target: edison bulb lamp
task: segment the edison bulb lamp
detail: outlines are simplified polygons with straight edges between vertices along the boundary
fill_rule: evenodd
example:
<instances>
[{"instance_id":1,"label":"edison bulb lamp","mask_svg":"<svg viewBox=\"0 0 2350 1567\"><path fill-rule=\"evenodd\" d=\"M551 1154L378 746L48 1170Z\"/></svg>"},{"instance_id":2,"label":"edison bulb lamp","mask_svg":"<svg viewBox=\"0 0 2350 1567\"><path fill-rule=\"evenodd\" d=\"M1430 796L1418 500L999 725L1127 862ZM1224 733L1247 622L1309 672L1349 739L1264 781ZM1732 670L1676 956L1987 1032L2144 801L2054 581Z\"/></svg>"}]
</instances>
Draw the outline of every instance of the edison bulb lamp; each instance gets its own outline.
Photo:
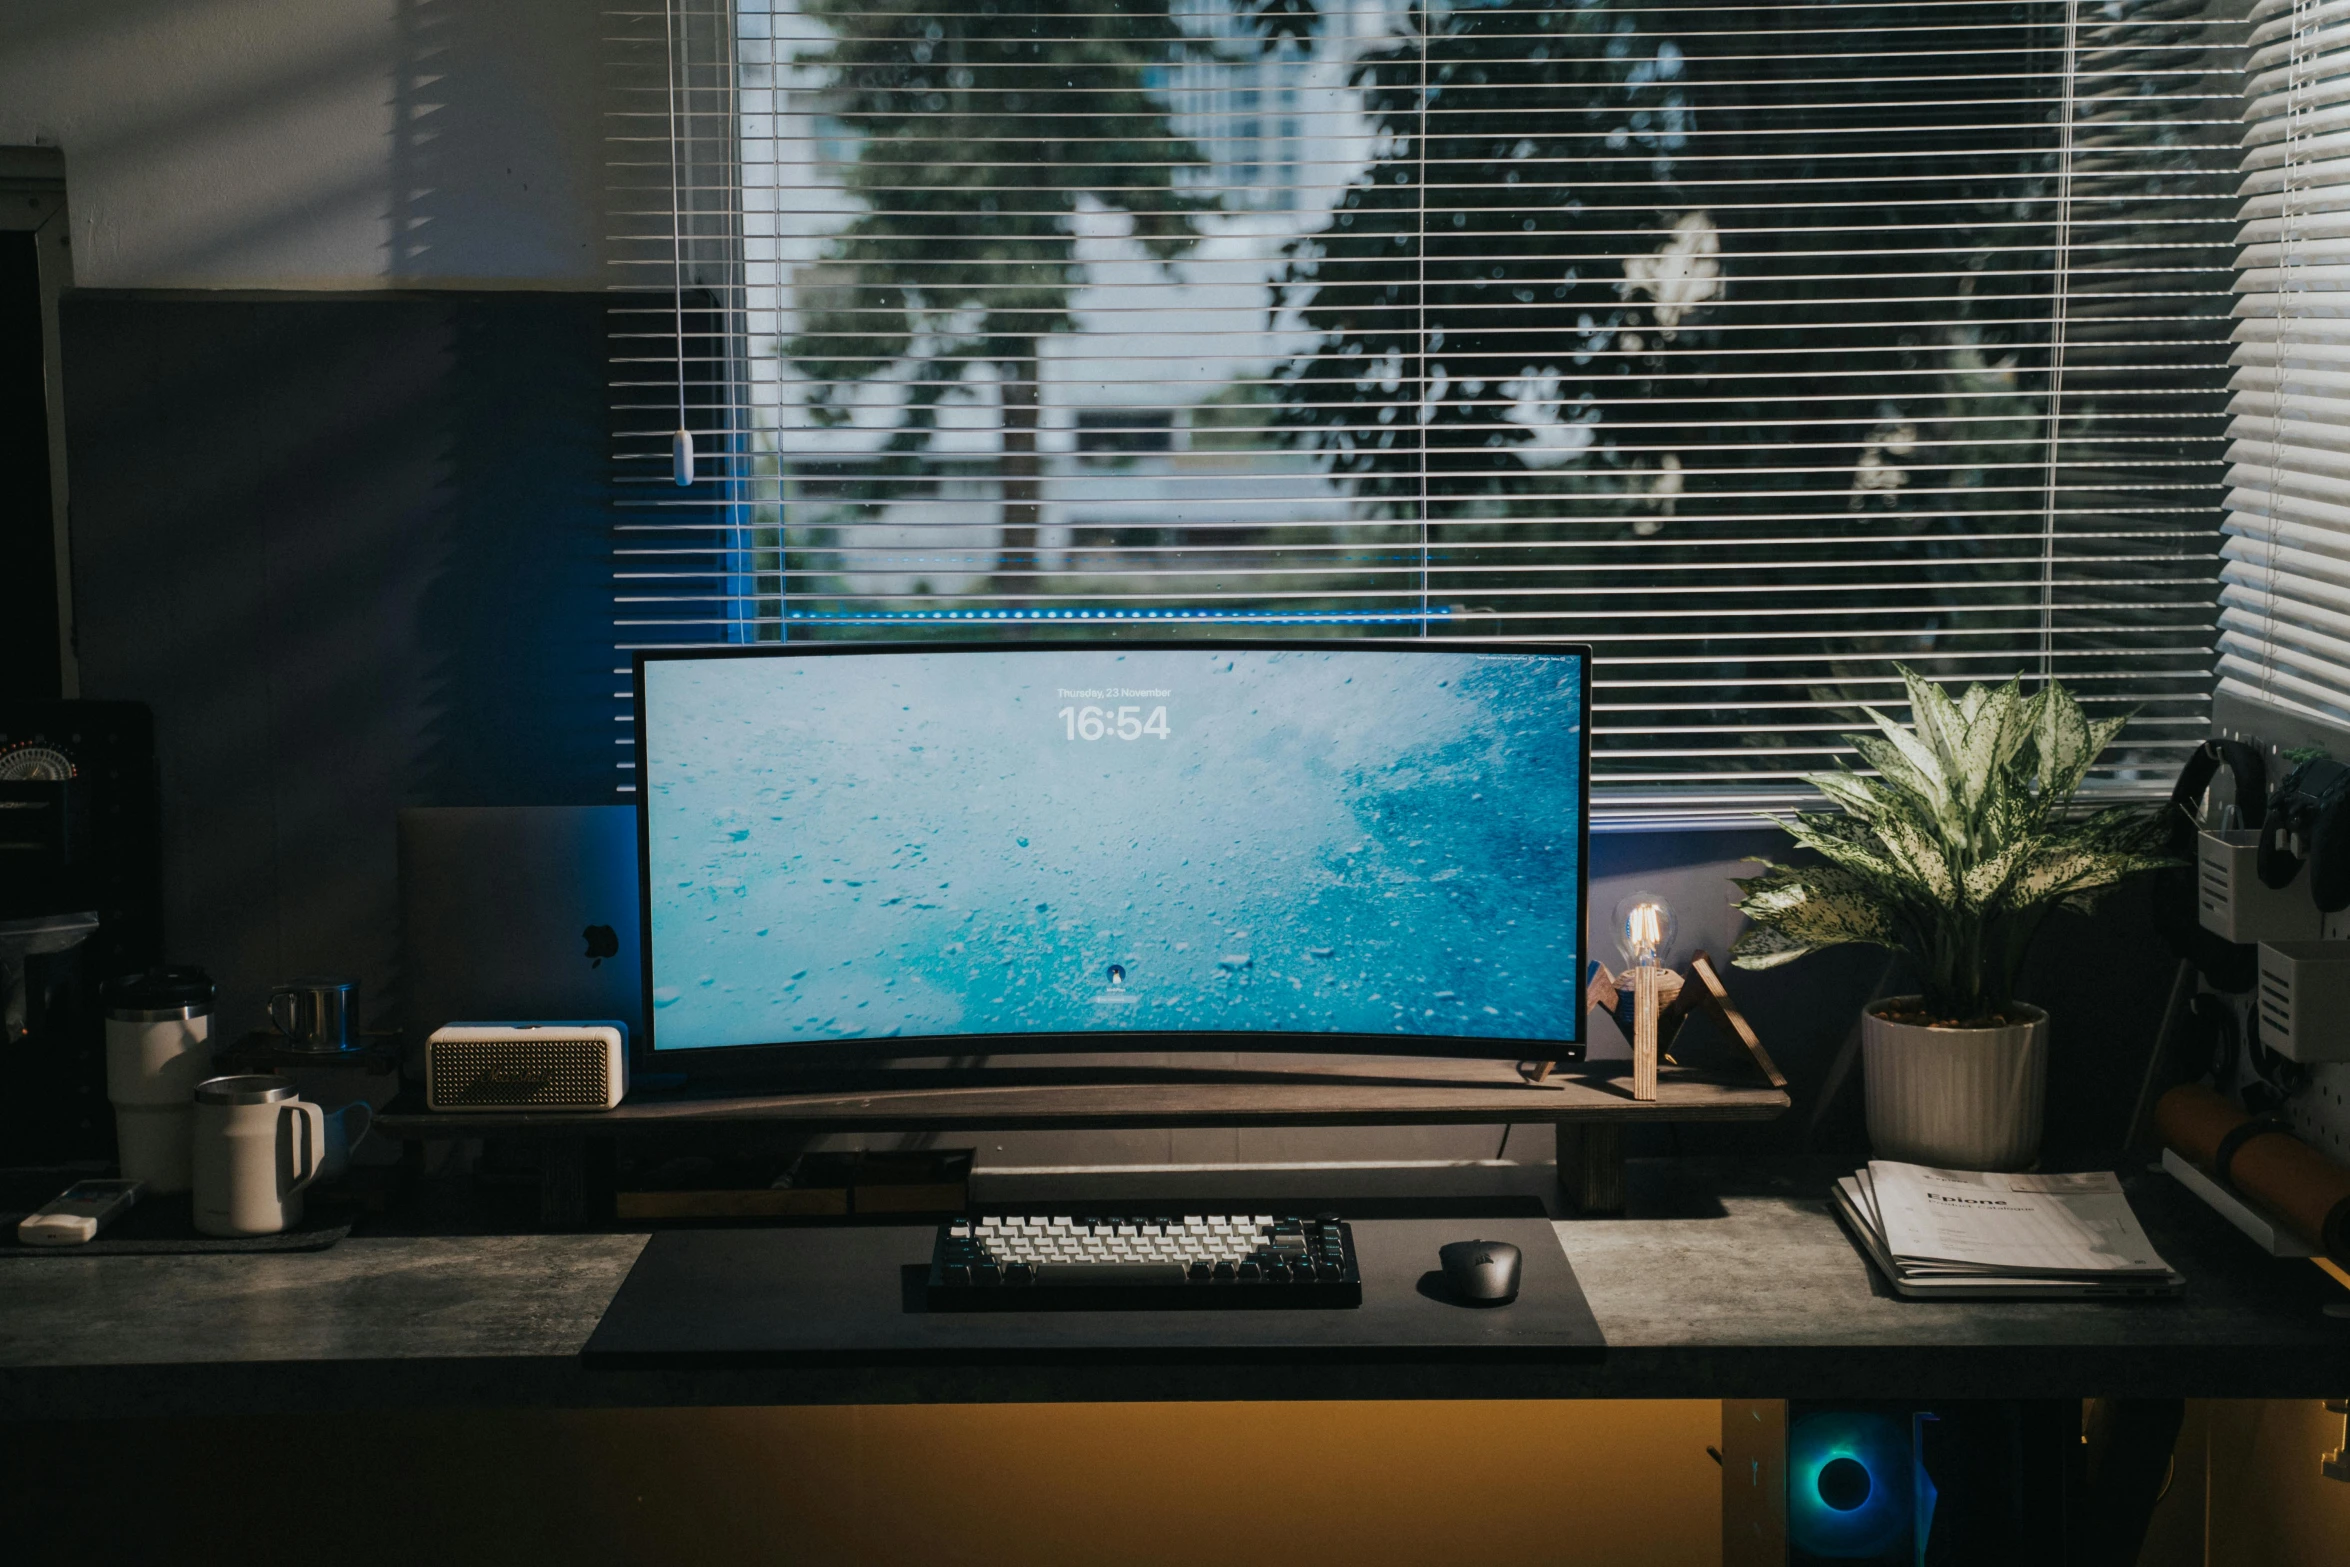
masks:
<instances>
[{"instance_id":1,"label":"edison bulb lamp","mask_svg":"<svg viewBox=\"0 0 2350 1567\"><path fill-rule=\"evenodd\" d=\"M1666 967L1678 934L1678 921L1670 905L1659 893L1637 890L1618 902L1615 915L1617 944L1627 967L1619 987L1619 1024L1624 1024L1633 1050L1632 1098L1648 1103L1657 1099L1660 1013L1663 1004L1681 989L1680 978Z\"/></svg>"},{"instance_id":2,"label":"edison bulb lamp","mask_svg":"<svg viewBox=\"0 0 2350 1567\"><path fill-rule=\"evenodd\" d=\"M1614 916L1618 947L1625 962L1634 967L1662 967L1669 961L1678 933L1678 920L1669 903L1658 893L1637 890L1618 902Z\"/></svg>"}]
</instances>

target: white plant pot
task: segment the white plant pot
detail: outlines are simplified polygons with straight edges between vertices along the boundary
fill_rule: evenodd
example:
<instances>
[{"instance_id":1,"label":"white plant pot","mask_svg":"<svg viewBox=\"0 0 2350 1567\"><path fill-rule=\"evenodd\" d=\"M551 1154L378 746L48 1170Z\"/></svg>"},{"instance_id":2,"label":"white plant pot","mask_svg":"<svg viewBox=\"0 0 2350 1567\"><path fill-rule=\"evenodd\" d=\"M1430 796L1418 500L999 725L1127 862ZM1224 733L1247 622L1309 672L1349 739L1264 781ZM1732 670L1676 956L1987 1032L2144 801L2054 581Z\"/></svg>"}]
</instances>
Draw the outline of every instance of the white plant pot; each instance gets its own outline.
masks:
<instances>
[{"instance_id":1,"label":"white plant pot","mask_svg":"<svg viewBox=\"0 0 2350 1567\"><path fill-rule=\"evenodd\" d=\"M1996 1028L1941 1028L1889 1021L1878 1015L1878 1008L1907 1009L1919 1005L1916 996L1877 1002L1863 1016L1863 1057L1867 1128L1876 1158L1953 1169L2008 1171L2024 1169L2038 1158L2046 1096L2048 1021L2044 1010L2017 1004L2009 1009L2030 1021Z\"/></svg>"}]
</instances>

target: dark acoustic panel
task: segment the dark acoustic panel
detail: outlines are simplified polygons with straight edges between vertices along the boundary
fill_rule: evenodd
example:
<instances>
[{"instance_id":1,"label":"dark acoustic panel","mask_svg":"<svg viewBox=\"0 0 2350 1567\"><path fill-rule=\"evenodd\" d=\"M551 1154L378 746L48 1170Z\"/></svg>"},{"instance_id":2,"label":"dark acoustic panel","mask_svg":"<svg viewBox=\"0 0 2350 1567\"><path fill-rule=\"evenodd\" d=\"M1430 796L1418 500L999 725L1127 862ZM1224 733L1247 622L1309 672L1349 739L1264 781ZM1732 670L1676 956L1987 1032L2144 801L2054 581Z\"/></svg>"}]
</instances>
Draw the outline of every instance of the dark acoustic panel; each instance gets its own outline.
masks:
<instances>
[{"instance_id":1,"label":"dark acoustic panel","mask_svg":"<svg viewBox=\"0 0 2350 1567\"><path fill-rule=\"evenodd\" d=\"M610 546L606 464L606 299L541 293L173 296L83 291L62 304L78 646L85 694L145 701L154 711L162 780L167 945L174 960L204 962L221 982L224 1028L252 1028L269 983L306 970L357 974L374 1027L396 990L395 809L414 804L587 804L614 798Z\"/></svg>"}]
</instances>

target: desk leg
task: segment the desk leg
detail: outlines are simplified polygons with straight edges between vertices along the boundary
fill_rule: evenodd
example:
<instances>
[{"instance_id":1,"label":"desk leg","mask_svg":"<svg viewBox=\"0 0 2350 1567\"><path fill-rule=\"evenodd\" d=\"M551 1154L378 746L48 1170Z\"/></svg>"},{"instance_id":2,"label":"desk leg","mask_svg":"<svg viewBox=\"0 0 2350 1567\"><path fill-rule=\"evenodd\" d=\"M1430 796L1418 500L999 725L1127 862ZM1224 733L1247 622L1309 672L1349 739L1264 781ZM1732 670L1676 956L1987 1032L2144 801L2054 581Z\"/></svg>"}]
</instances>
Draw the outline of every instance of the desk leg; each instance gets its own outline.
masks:
<instances>
[{"instance_id":1,"label":"desk leg","mask_svg":"<svg viewBox=\"0 0 2350 1567\"><path fill-rule=\"evenodd\" d=\"M553 1229L608 1223L613 1219L617 1156L616 1138L608 1135L542 1133L538 1142L540 1223Z\"/></svg>"},{"instance_id":2,"label":"desk leg","mask_svg":"<svg viewBox=\"0 0 2350 1567\"><path fill-rule=\"evenodd\" d=\"M1786 1401L1725 1399L1722 1403L1722 1439L1718 1454L1723 1472L1723 1567L1785 1567L1788 1557L1786 1537Z\"/></svg>"},{"instance_id":3,"label":"desk leg","mask_svg":"<svg viewBox=\"0 0 2350 1567\"><path fill-rule=\"evenodd\" d=\"M1556 1125L1557 1177L1562 1193L1576 1212L1587 1214L1621 1214L1625 1208L1625 1162L1621 1126L1611 1122L1561 1122Z\"/></svg>"},{"instance_id":4,"label":"desk leg","mask_svg":"<svg viewBox=\"0 0 2350 1567\"><path fill-rule=\"evenodd\" d=\"M538 1140L540 1224L549 1227L571 1227L582 1223L585 1217L586 1138L542 1133Z\"/></svg>"}]
</instances>

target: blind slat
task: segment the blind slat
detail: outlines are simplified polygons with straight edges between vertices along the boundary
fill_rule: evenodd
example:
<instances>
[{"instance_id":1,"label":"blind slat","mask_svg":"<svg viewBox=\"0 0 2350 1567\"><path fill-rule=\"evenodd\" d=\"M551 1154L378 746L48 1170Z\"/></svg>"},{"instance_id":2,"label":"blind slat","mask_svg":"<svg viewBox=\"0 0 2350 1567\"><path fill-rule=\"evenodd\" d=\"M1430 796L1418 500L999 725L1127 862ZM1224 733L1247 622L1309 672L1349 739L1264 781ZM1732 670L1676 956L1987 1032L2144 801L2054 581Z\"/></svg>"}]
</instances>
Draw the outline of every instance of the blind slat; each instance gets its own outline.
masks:
<instances>
[{"instance_id":1,"label":"blind slat","mask_svg":"<svg viewBox=\"0 0 2350 1567\"><path fill-rule=\"evenodd\" d=\"M2350 195L2323 230L2289 158L2350 162L2350 93L2310 103L2294 47L2259 58L2257 92L2300 97L2300 141L2242 122L2247 23L2222 0L1947 0L1770 11L1620 3L1452 7L1422 40L1404 7L1323 0L1316 28L1268 48L1227 0L931 1L893 10L809 0L678 3L610 18L621 92L611 159L616 640L625 647L813 636L1024 636L1149 629L1563 636L1598 645L1595 788L1618 813L1710 819L1789 799L1867 702L1894 700L1896 659L1950 679L2061 673L2099 710L2142 709L2102 787L2162 775L2204 722L2227 496L2281 510L2350 494L2282 483L2269 448L2305 452L2350 367ZM2232 325L2342 294L2342 337L2280 362ZM706 466L682 489L668 478L680 423ZM2323 20L2350 46L2350 0L2327 0Z\"/></svg>"},{"instance_id":2,"label":"blind slat","mask_svg":"<svg viewBox=\"0 0 2350 1567\"><path fill-rule=\"evenodd\" d=\"M2350 284L2350 245L2335 214L2350 202L2350 33L2341 4L2262 0L2254 8L2255 73L2248 87L2244 203L2231 389L2229 511L2223 555L2222 684L2258 699L2339 717L2350 706L2350 603L2350 455L2340 434L2350 413L2350 301L2335 298Z\"/></svg>"}]
</instances>

